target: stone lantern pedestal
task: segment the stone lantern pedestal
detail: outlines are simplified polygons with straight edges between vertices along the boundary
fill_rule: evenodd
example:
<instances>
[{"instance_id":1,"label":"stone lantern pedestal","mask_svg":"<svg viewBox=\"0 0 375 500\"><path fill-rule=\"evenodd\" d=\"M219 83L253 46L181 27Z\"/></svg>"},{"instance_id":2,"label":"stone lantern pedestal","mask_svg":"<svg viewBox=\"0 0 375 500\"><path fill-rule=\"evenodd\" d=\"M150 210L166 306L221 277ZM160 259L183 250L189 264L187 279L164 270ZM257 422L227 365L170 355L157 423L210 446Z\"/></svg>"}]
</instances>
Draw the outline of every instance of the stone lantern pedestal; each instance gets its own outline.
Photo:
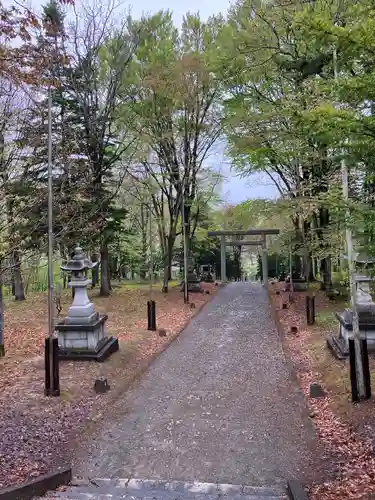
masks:
<instances>
[{"instance_id":1,"label":"stone lantern pedestal","mask_svg":"<svg viewBox=\"0 0 375 500\"><path fill-rule=\"evenodd\" d=\"M63 321L57 324L55 328L58 333L59 349L59 359L64 360L88 360L103 361L112 353L119 349L117 337L107 336L105 325L107 319L107 315L101 315L94 310L94 305L90 300L87 294L87 287L92 283L87 277L87 269L92 269L97 263L93 263L83 255L81 248L77 247L73 257L66 266L61 266L61 270L72 273L72 277L69 286L74 289L74 300L68 311L68 314Z\"/></svg>"},{"instance_id":2,"label":"stone lantern pedestal","mask_svg":"<svg viewBox=\"0 0 375 500\"><path fill-rule=\"evenodd\" d=\"M368 352L375 352L375 304L370 294L370 283L374 280L370 277L365 275L355 275L356 289L356 294L355 298L358 315L360 334L361 338L367 338ZM342 312L336 313L336 317L339 322L339 330L338 335L329 337L326 342L335 356L339 359L345 359L349 354L349 339L353 338L353 314L351 309L347 308ZM356 262L362 263L362 260L357 259Z\"/></svg>"}]
</instances>

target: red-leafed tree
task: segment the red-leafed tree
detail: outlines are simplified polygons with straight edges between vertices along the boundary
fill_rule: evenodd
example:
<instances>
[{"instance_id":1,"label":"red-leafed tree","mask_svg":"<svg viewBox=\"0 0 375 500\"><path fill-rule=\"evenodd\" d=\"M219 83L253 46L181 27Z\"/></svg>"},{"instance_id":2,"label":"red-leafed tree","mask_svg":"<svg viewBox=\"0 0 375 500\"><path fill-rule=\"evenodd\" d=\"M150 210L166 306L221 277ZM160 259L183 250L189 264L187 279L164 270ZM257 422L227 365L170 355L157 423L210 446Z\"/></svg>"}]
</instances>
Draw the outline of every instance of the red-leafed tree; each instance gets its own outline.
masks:
<instances>
[{"instance_id":1,"label":"red-leafed tree","mask_svg":"<svg viewBox=\"0 0 375 500\"><path fill-rule=\"evenodd\" d=\"M7 7L0 1L0 79L11 81L17 84L35 84L38 80L41 70L47 63L45 57L37 52L35 43L35 34L43 29L43 23L33 11L28 8L19 5ZM61 4L73 4L73 0L57 0Z\"/></svg>"}]
</instances>

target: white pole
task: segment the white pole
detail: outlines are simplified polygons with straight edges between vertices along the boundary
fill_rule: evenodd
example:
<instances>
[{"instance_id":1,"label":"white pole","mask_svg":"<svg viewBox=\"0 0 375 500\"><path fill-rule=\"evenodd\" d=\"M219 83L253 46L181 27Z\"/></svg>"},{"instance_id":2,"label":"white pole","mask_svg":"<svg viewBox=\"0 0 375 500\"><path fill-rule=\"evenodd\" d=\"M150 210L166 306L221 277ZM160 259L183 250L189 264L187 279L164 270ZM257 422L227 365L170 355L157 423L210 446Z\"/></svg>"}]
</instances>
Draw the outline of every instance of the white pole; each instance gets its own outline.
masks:
<instances>
[{"instance_id":1,"label":"white pole","mask_svg":"<svg viewBox=\"0 0 375 500\"><path fill-rule=\"evenodd\" d=\"M150 203L149 210L149 231L150 251L150 255L149 268L150 278L149 276L150 282L150 297L152 301L153 299L152 295L153 293L153 255L152 234L152 212L151 205Z\"/></svg>"},{"instance_id":2,"label":"white pole","mask_svg":"<svg viewBox=\"0 0 375 500\"><path fill-rule=\"evenodd\" d=\"M292 245L292 240L290 236L289 241L289 272L290 276L289 289L289 300L291 303L294 299L294 293L293 276L292 278L293 270L293 264Z\"/></svg>"},{"instance_id":3,"label":"white pole","mask_svg":"<svg viewBox=\"0 0 375 500\"><path fill-rule=\"evenodd\" d=\"M149 240L150 252L149 269L150 277L149 275L150 291L150 300L153 300L153 270L154 272L153 265L153 255L152 232L152 205L150 200L149 207ZM148 169L152 163L153 157L153 152L150 147L147 155ZM148 180L150 180L150 176L148 173ZM144 194L142 192L142 200ZM148 207L145 204L144 207Z\"/></svg>"},{"instance_id":4,"label":"white pole","mask_svg":"<svg viewBox=\"0 0 375 500\"><path fill-rule=\"evenodd\" d=\"M358 391L359 398L365 397L365 386L364 382L362 360L361 351L360 334L358 313L356 305L356 293L355 272L353 258L353 247L352 232L348 225L348 221L346 221L346 230L345 228L348 265L348 269L350 288L350 296L352 313L353 335L355 350L355 360L357 377ZM344 158L342 158L341 163L342 182L343 196L345 201L349 201L348 182L348 169ZM337 66L337 54L335 47L333 52L334 74L335 81L338 79ZM346 218L348 219L350 215L350 210L346 209Z\"/></svg>"},{"instance_id":5,"label":"white pole","mask_svg":"<svg viewBox=\"0 0 375 500\"><path fill-rule=\"evenodd\" d=\"M184 264L184 302L187 303L189 302L188 283L187 279L188 277L188 268L187 270L188 265L187 244L186 238L187 238L186 224L185 217L185 207L184 192L183 194L181 206L182 215L183 237L183 242Z\"/></svg>"}]
</instances>

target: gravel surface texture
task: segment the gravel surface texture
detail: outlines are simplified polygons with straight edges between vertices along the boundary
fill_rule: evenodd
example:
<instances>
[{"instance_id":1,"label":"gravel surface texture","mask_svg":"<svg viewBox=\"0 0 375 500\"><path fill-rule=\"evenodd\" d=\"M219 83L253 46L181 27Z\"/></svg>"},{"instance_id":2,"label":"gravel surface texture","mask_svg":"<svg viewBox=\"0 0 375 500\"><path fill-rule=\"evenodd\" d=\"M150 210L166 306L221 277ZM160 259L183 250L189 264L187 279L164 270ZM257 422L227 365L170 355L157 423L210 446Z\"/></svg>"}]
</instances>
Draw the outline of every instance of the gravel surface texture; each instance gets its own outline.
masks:
<instances>
[{"instance_id":1,"label":"gravel surface texture","mask_svg":"<svg viewBox=\"0 0 375 500\"><path fill-rule=\"evenodd\" d=\"M307 412L304 398L291 374L276 328L266 292L260 284L232 283L220 289L210 304L205 307L178 338L154 363L138 385L113 408L116 418L107 422L98 435L77 458L75 475L83 477L132 477L190 481L225 482L235 484L268 485L284 484L287 479L311 480L314 469L315 434Z\"/></svg>"}]
</instances>

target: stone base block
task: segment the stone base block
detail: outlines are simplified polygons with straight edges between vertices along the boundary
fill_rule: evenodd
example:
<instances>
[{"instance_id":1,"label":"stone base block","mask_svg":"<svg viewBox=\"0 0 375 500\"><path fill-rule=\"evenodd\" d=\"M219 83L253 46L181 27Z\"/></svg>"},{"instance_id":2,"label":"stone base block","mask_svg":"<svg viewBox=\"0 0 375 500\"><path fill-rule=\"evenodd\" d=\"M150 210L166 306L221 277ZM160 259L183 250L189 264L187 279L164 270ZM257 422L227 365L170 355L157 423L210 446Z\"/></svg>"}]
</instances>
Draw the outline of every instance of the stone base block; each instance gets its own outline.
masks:
<instances>
[{"instance_id":1,"label":"stone base block","mask_svg":"<svg viewBox=\"0 0 375 500\"><path fill-rule=\"evenodd\" d=\"M336 316L339 322L339 330L338 335L334 335L327 338L327 344L334 356L338 359L346 359L349 355L349 339L353 338L352 319L352 314L350 309L347 309L340 313L336 313ZM360 316L359 320L360 336L367 339L367 344L369 353L375 353L375 324L368 322L363 322L361 316Z\"/></svg>"},{"instance_id":2,"label":"stone base block","mask_svg":"<svg viewBox=\"0 0 375 500\"><path fill-rule=\"evenodd\" d=\"M188 281L188 292L197 293L202 293L203 290L199 281L193 281L195 282ZM181 284L181 291L184 291L184 280Z\"/></svg>"},{"instance_id":3,"label":"stone base block","mask_svg":"<svg viewBox=\"0 0 375 500\"><path fill-rule=\"evenodd\" d=\"M292 279L293 289L295 292L302 291L306 291L307 289L307 281L303 278L294 278L296 279ZM288 277L285 281L285 287L286 291L290 291L290 280Z\"/></svg>"},{"instance_id":4,"label":"stone base block","mask_svg":"<svg viewBox=\"0 0 375 500\"><path fill-rule=\"evenodd\" d=\"M65 349L85 349L94 350L105 336L105 323L107 319L106 315L101 316L97 316L92 323L72 324L65 321L58 323L55 327L58 333L59 343L59 347Z\"/></svg>"},{"instance_id":5,"label":"stone base block","mask_svg":"<svg viewBox=\"0 0 375 500\"><path fill-rule=\"evenodd\" d=\"M106 359L113 353L119 351L119 347L118 338L112 337L105 337L99 342L98 346L94 349L65 348L61 347L59 349L59 360L63 361L64 360L91 361L103 362Z\"/></svg>"},{"instance_id":6,"label":"stone base block","mask_svg":"<svg viewBox=\"0 0 375 500\"><path fill-rule=\"evenodd\" d=\"M91 324L98 320L99 318L99 313L95 312L88 316L69 316L65 317L64 322L66 324L76 325L87 324Z\"/></svg>"},{"instance_id":7,"label":"stone base block","mask_svg":"<svg viewBox=\"0 0 375 500\"><path fill-rule=\"evenodd\" d=\"M338 336L332 335L327 338L327 344L328 348L329 348L334 356L335 357L339 360L341 360L345 359L349 356L349 352L343 339L342 339Z\"/></svg>"}]
</instances>

